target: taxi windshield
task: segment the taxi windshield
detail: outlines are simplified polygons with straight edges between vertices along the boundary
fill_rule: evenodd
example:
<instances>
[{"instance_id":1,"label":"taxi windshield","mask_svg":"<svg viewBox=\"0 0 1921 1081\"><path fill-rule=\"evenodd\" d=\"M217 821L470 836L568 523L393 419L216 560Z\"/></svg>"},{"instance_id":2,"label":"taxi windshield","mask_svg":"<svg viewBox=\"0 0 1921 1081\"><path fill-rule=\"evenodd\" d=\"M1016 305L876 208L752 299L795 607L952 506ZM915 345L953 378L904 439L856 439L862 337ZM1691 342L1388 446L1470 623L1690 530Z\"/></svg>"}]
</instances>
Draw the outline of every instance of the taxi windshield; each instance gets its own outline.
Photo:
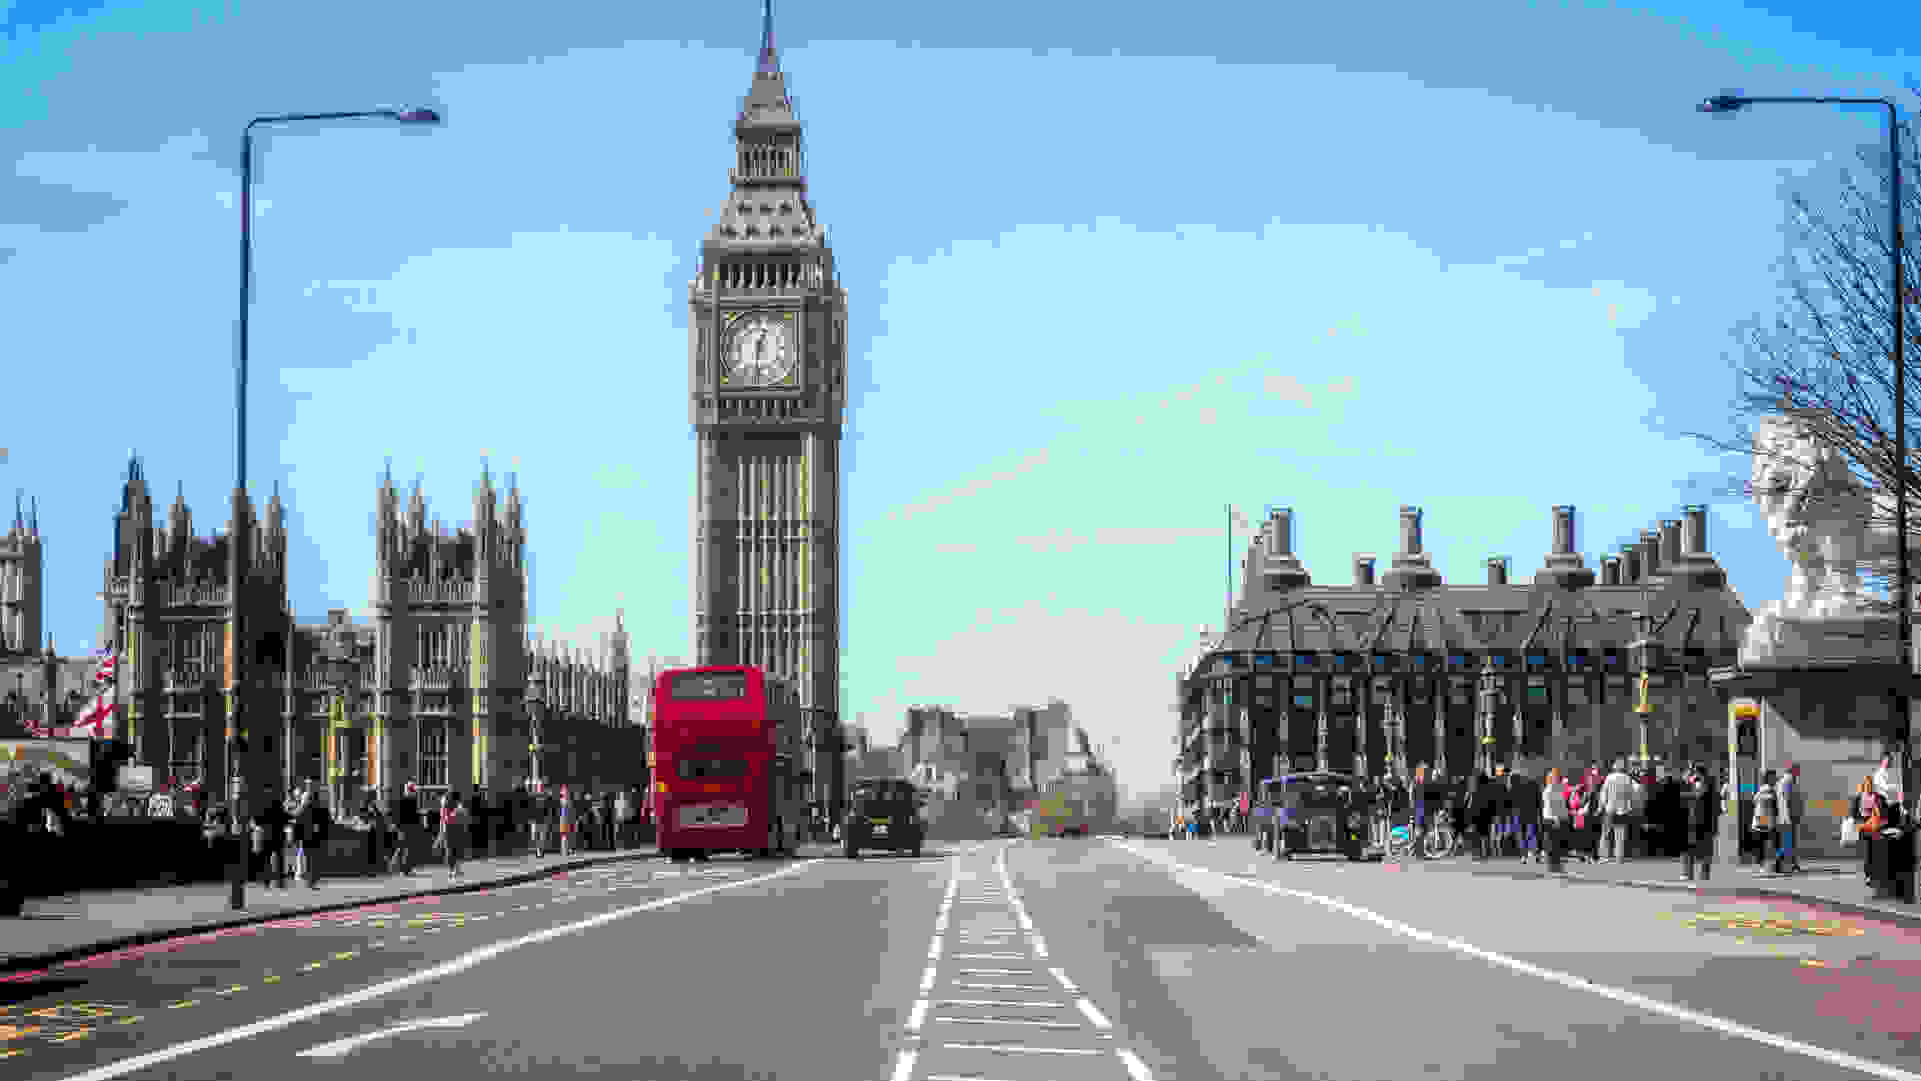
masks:
<instances>
[{"instance_id":1,"label":"taxi windshield","mask_svg":"<svg viewBox=\"0 0 1921 1081\"><path fill-rule=\"evenodd\" d=\"M910 783L903 781L869 781L856 783L849 792L853 802L862 806L905 804L911 805L914 801L914 790Z\"/></svg>"}]
</instances>

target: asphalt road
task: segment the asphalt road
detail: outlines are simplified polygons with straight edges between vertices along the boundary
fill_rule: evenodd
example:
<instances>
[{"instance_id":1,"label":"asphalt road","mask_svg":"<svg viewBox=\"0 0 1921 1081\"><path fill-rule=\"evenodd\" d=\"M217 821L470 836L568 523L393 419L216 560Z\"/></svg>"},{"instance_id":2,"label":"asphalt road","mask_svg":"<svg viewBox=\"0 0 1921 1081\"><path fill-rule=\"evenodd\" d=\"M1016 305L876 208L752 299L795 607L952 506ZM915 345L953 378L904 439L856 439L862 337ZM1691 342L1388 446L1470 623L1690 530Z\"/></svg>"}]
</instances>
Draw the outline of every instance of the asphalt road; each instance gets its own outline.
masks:
<instances>
[{"instance_id":1,"label":"asphalt road","mask_svg":"<svg viewBox=\"0 0 1921 1081\"><path fill-rule=\"evenodd\" d=\"M0 987L0 1078L267 1078L473 1076L480 1071L560 1078L591 1072L629 1081L777 1079L820 1081L1210 1081L1218 1079L1601 1078L1921 1079L1921 932L1783 906L1609 887L1255 857L1244 842L1062 841L937 844L919 859L886 855L675 865L650 858L530 884L277 924L102 962L63 981Z\"/></svg>"}]
</instances>

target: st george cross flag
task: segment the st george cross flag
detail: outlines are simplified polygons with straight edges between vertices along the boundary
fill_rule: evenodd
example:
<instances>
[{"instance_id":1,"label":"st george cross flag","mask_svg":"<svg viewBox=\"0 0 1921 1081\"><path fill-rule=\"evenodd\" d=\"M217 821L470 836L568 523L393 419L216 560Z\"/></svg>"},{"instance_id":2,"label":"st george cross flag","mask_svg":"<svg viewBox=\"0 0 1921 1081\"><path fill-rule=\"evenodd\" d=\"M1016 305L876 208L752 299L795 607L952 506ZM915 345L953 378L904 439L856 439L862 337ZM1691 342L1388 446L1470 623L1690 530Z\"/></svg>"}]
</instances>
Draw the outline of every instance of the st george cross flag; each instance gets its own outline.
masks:
<instances>
[{"instance_id":1,"label":"st george cross flag","mask_svg":"<svg viewBox=\"0 0 1921 1081\"><path fill-rule=\"evenodd\" d=\"M91 679L92 699L75 718L72 728L76 733L84 733L94 738L110 739L114 736L113 725L117 692L116 678L117 666L117 655L111 646L97 652L100 662Z\"/></svg>"}]
</instances>

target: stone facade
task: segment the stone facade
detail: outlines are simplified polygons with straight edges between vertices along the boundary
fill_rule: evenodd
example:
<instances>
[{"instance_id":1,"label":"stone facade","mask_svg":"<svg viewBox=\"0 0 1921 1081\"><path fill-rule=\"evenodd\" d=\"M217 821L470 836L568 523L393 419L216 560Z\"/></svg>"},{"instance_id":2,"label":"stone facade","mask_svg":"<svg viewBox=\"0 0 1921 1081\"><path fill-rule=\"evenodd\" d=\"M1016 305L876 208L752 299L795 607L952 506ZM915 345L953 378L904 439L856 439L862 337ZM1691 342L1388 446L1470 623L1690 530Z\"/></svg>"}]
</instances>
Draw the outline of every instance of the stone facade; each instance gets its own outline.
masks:
<instances>
[{"instance_id":1,"label":"stone facade","mask_svg":"<svg viewBox=\"0 0 1921 1081\"><path fill-rule=\"evenodd\" d=\"M104 633L121 646L121 730L139 762L177 783L202 782L211 793L226 794L237 774L245 794L282 792L296 779L321 779L339 800L351 802L370 789L391 797L410 780L428 791L505 790L530 777L534 755L525 697L530 672L543 676L548 715L543 725L543 777L549 781L616 784L645 782L644 745L628 706L630 687L625 629L618 629L598 656L527 636L525 535L517 486L500 499L486 474L476 488L473 522L454 531L429 518L417 485L404 513L390 475L377 490L372 622L356 626L341 609L319 624L298 621L287 598L286 535L277 491L258 527L241 505L247 561L240 592L244 683L232 700L226 695L230 632L229 547L233 534L196 537L185 498L177 495L164 528L156 528L142 464L130 462L115 526L116 550L104 566Z\"/></svg>"},{"instance_id":2,"label":"stone facade","mask_svg":"<svg viewBox=\"0 0 1921 1081\"><path fill-rule=\"evenodd\" d=\"M1249 548L1230 632L1211 641L1176 680L1176 768L1186 806L1226 805L1257 780L1291 769L1320 767L1374 774L1424 763L1458 775L1488 761L1540 767L1626 756L1713 760L1723 738L1720 701L1708 683L1708 668L1732 660L1750 617L1706 547L1706 508L1693 506L1604 562L1599 580L1576 552L1573 506L1554 507L1551 551L1530 583L1509 583L1506 559L1489 559L1487 584L1446 585L1423 549L1420 509L1400 509L1400 548L1377 583L1373 555L1356 556L1353 585L1316 586L1292 547L1293 510L1275 509ZM1642 667L1649 671L1651 714L1636 713Z\"/></svg>"},{"instance_id":3,"label":"stone facade","mask_svg":"<svg viewBox=\"0 0 1921 1081\"><path fill-rule=\"evenodd\" d=\"M840 734L840 454L846 385L846 294L836 278L833 255L807 197L803 138L776 58L769 26L750 91L742 100L735 127L737 164L730 172L731 190L704 242L698 275L689 285L690 416L697 442L697 508L694 526L694 635L697 664L755 664L797 683L812 720L814 798L838 817L845 762Z\"/></svg>"}]
</instances>

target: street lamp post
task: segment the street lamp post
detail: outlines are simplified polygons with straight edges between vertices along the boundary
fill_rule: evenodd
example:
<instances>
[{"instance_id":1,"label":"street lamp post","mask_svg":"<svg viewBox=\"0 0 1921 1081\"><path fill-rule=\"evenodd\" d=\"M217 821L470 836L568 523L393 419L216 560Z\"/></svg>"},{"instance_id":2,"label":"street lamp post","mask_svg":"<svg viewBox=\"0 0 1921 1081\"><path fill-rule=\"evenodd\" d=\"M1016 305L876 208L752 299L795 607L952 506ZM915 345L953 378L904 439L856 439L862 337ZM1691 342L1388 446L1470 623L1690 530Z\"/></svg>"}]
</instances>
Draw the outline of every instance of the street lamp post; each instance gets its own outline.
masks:
<instances>
[{"instance_id":1,"label":"street lamp post","mask_svg":"<svg viewBox=\"0 0 1921 1081\"><path fill-rule=\"evenodd\" d=\"M1908 471L1905 436L1904 299L1903 232L1901 224L1901 165L1898 110L1892 98L1782 97L1752 97L1736 95L1718 95L1702 101L1696 109L1709 113L1732 113L1753 104L1877 105L1888 111L1888 145L1890 156L1890 220L1891 256L1892 358L1894 393L1894 484L1897 549L1896 601L1898 626L1897 639L1902 676L1907 677L1913 670L1912 607L1906 484ZM1899 741L1906 745L1911 718L1905 685L1895 695ZM1912 762L1904 763L1904 773L1913 774ZM1907 788L1912 788L1913 777L1909 775Z\"/></svg>"},{"instance_id":2,"label":"street lamp post","mask_svg":"<svg viewBox=\"0 0 1921 1081\"><path fill-rule=\"evenodd\" d=\"M382 118L409 125L436 125L442 122L441 114L431 108L415 108L273 115L254 118L243 128L240 195L241 235L238 332L236 374L236 484L232 497L232 519L228 553L229 611L228 730L227 747L230 833L234 855L230 870L230 907L245 908L246 847L243 843L243 792L238 757L246 747L240 712L246 659L242 633L241 584L246 565L242 547L247 536L246 505L247 394L251 260L251 194L254 127L313 121Z\"/></svg>"},{"instance_id":3,"label":"street lamp post","mask_svg":"<svg viewBox=\"0 0 1921 1081\"><path fill-rule=\"evenodd\" d=\"M1477 771L1485 775L1493 772L1495 745L1494 729L1500 694L1500 677L1491 656L1485 659L1481 673L1479 692L1480 706L1480 732L1478 741Z\"/></svg>"},{"instance_id":4,"label":"street lamp post","mask_svg":"<svg viewBox=\"0 0 1921 1081\"><path fill-rule=\"evenodd\" d=\"M541 758L543 742L543 725L545 705L544 696L544 678L536 667L527 677L526 703L530 730L530 768L532 784L536 792L544 790L541 766Z\"/></svg>"}]
</instances>

